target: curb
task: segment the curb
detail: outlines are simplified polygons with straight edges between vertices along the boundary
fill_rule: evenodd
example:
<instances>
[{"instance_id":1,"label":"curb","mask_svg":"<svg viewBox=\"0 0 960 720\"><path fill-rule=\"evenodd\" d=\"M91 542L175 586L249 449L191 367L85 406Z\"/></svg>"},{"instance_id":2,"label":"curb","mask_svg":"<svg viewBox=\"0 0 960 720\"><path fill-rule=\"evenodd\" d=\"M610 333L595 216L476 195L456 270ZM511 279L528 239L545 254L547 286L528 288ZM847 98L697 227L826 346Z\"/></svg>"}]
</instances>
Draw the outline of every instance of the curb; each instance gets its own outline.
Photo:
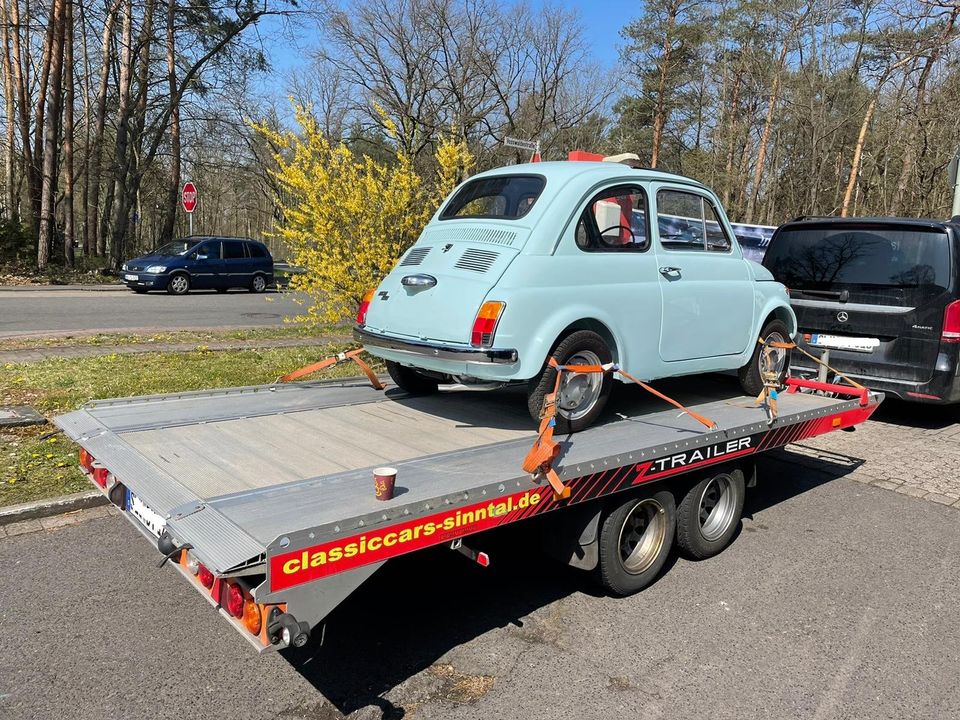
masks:
<instances>
[{"instance_id":1,"label":"curb","mask_svg":"<svg viewBox=\"0 0 960 720\"><path fill-rule=\"evenodd\" d=\"M109 504L108 498L98 491L91 490L83 492L25 503L0 508L0 527L21 521L49 517L88 508L98 507Z\"/></svg>"},{"instance_id":2,"label":"curb","mask_svg":"<svg viewBox=\"0 0 960 720\"><path fill-rule=\"evenodd\" d=\"M112 291L127 290L126 285L113 283L95 284L89 284L57 285L32 284L26 285L0 285L0 292L28 292L51 291Z\"/></svg>"}]
</instances>

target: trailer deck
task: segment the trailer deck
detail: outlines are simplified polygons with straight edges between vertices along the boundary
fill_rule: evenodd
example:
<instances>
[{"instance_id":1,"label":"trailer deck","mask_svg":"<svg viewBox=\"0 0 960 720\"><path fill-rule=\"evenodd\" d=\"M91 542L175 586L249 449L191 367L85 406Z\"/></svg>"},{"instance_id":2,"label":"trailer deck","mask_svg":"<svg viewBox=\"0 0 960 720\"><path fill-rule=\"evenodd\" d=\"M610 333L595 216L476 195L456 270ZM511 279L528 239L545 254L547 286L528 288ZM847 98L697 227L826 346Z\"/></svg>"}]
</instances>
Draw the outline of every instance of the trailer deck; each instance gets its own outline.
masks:
<instances>
[{"instance_id":1,"label":"trailer deck","mask_svg":"<svg viewBox=\"0 0 960 720\"><path fill-rule=\"evenodd\" d=\"M560 440L561 453L554 467L572 492L568 500L556 497L542 479L533 480L520 466L537 433L521 398L508 391L412 397L398 390L378 391L361 381L297 383L93 402L55 421L127 490L127 504L138 501L155 513L177 544L186 547L218 577L257 577L251 593L258 603L281 602L294 589L342 574L356 575L337 596L346 594L388 558L500 525L576 504L707 465L718 464L866 420L882 399L882 393L851 399L796 392L780 394L778 418L771 424L752 398L742 396L731 377L711 376L658 383L684 404L717 422L712 430L634 387L620 387L603 424ZM373 493L372 468L385 464L398 468L396 496L379 502ZM132 520L148 536L159 533L141 518ZM325 605L314 610L321 617L330 610Z\"/></svg>"}]
</instances>

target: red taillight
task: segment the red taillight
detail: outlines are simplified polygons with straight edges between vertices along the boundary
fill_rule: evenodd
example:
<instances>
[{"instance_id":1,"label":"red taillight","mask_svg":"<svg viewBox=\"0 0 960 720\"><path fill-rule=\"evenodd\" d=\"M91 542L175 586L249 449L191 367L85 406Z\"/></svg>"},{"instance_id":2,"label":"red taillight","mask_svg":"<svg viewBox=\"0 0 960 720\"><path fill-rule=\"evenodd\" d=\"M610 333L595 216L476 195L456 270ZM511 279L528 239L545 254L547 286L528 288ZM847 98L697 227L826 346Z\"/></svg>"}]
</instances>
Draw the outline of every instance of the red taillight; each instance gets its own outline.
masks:
<instances>
[{"instance_id":1,"label":"red taillight","mask_svg":"<svg viewBox=\"0 0 960 720\"><path fill-rule=\"evenodd\" d=\"M951 303L946 307L944 317L941 337L941 341L947 343L960 343L960 300Z\"/></svg>"},{"instance_id":2,"label":"red taillight","mask_svg":"<svg viewBox=\"0 0 960 720\"><path fill-rule=\"evenodd\" d=\"M92 470L92 476L95 483L102 488L106 489L109 475L109 471L103 467L94 467Z\"/></svg>"},{"instance_id":3,"label":"red taillight","mask_svg":"<svg viewBox=\"0 0 960 720\"><path fill-rule=\"evenodd\" d=\"M202 564L199 564L197 576L202 585L207 588L211 588L214 582L214 577L211 571Z\"/></svg>"},{"instance_id":4,"label":"red taillight","mask_svg":"<svg viewBox=\"0 0 960 720\"><path fill-rule=\"evenodd\" d=\"M79 450L79 463L84 470L92 473L93 469L94 458L89 452L82 448Z\"/></svg>"},{"instance_id":5,"label":"red taillight","mask_svg":"<svg viewBox=\"0 0 960 720\"><path fill-rule=\"evenodd\" d=\"M491 347L499 320L505 307L505 303L496 301L483 303L477 315L471 332L471 345L475 347Z\"/></svg>"},{"instance_id":6,"label":"red taillight","mask_svg":"<svg viewBox=\"0 0 960 720\"><path fill-rule=\"evenodd\" d=\"M367 313L375 291L374 289L368 289L364 295L361 302L357 314L356 319L357 325L364 325L365 323Z\"/></svg>"},{"instance_id":7,"label":"red taillight","mask_svg":"<svg viewBox=\"0 0 960 720\"><path fill-rule=\"evenodd\" d=\"M240 585L231 582L228 586L227 609L230 614L238 618L242 618L244 613L244 595Z\"/></svg>"}]
</instances>

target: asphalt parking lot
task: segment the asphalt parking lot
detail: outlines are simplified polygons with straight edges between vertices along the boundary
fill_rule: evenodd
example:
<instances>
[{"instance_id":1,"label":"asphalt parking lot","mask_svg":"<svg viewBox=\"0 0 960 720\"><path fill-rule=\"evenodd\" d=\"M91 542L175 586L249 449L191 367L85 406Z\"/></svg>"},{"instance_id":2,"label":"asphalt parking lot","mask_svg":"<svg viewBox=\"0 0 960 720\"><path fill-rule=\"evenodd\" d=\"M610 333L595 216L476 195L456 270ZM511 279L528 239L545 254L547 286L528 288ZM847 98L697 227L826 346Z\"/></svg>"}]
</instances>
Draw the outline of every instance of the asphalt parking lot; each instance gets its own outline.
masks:
<instances>
[{"instance_id":1,"label":"asphalt parking lot","mask_svg":"<svg viewBox=\"0 0 960 720\"><path fill-rule=\"evenodd\" d=\"M158 555L124 519L110 515L0 539L4 583L0 584L0 718L141 718L442 718L689 718L960 718L960 627L955 618L960 589L960 509L946 503L957 484L960 432L951 414L893 406L857 433L836 433L763 459L760 486L749 495L741 533L723 554L704 562L675 561L656 584L630 599L605 598L586 576L542 558L535 528L517 528L486 539L494 565L486 571L443 549L395 560L332 614L323 640L293 654L260 656L170 569L157 570Z\"/></svg>"}]
</instances>

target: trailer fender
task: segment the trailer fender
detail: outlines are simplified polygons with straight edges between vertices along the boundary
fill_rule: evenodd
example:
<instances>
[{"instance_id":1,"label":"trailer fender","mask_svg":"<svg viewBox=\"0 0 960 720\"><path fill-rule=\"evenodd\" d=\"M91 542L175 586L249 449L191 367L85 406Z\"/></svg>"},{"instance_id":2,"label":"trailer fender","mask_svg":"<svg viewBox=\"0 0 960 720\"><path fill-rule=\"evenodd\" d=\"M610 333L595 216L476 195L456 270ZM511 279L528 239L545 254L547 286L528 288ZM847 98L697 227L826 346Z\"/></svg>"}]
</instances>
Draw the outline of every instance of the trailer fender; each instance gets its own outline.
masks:
<instances>
[{"instance_id":1,"label":"trailer fender","mask_svg":"<svg viewBox=\"0 0 960 720\"><path fill-rule=\"evenodd\" d=\"M570 566L586 570L593 570L599 562L598 543L598 531L604 503L594 502L582 507L573 507L549 519L549 530L541 534L544 551L550 556Z\"/></svg>"}]
</instances>

